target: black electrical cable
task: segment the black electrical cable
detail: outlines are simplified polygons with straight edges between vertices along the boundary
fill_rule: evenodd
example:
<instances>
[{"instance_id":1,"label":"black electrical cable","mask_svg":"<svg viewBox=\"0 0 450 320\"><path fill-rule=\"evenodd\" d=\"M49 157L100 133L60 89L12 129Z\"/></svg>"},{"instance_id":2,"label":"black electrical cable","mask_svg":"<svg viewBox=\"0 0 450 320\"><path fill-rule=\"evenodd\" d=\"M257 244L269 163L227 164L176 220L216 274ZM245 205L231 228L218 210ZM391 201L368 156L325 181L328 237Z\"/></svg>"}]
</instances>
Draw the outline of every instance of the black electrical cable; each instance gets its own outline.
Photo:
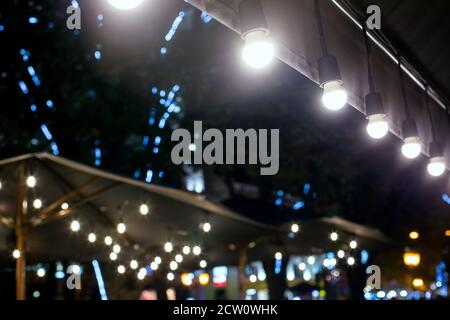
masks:
<instances>
[{"instance_id":1,"label":"black electrical cable","mask_svg":"<svg viewBox=\"0 0 450 320\"><path fill-rule=\"evenodd\" d=\"M321 14L320 4L320 0L315 0L315 14L316 22L318 27L320 39L321 47L323 56L329 55L328 54L328 49L325 37L324 31Z\"/></svg>"},{"instance_id":2,"label":"black electrical cable","mask_svg":"<svg viewBox=\"0 0 450 320\"><path fill-rule=\"evenodd\" d=\"M371 93L375 92L375 88L372 71L371 64L371 46L367 31L366 23L365 22L361 25L363 25L363 33L366 49L367 68L368 72L368 80L370 93Z\"/></svg>"},{"instance_id":3,"label":"black electrical cable","mask_svg":"<svg viewBox=\"0 0 450 320\"><path fill-rule=\"evenodd\" d=\"M436 138L436 132L434 123L432 115L431 107L429 103L429 98L428 94L429 90L428 84L426 84L424 94L425 92L425 105L429 116L430 124L431 128L432 138L433 141L437 141Z\"/></svg>"},{"instance_id":4,"label":"black electrical cable","mask_svg":"<svg viewBox=\"0 0 450 320\"><path fill-rule=\"evenodd\" d=\"M402 95L404 106L405 111L406 119L410 119L410 112L409 107L407 101L406 91L404 78L402 69L401 58L400 56L397 57L398 61L398 67L401 85Z\"/></svg>"}]
</instances>

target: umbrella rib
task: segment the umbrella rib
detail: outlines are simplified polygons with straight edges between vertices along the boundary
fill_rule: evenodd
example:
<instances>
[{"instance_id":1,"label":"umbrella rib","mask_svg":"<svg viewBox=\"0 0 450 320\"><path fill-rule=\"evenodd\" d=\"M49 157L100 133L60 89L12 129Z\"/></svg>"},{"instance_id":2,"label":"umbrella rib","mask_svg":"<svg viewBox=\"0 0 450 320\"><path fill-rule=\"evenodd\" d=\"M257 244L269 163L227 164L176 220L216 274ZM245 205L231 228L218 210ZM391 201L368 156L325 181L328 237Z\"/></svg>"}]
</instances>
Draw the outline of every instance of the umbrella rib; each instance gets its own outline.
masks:
<instances>
[{"instance_id":1,"label":"umbrella rib","mask_svg":"<svg viewBox=\"0 0 450 320\"><path fill-rule=\"evenodd\" d=\"M71 199L76 196L83 197L81 193L80 192L84 189L91 185L96 181L98 180L98 177L94 177L90 179L85 183L67 193L56 200L45 208L38 212L37 216L35 218L36 221L42 221L46 219L46 217L48 217L52 211L65 202Z\"/></svg>"}]
</instances>

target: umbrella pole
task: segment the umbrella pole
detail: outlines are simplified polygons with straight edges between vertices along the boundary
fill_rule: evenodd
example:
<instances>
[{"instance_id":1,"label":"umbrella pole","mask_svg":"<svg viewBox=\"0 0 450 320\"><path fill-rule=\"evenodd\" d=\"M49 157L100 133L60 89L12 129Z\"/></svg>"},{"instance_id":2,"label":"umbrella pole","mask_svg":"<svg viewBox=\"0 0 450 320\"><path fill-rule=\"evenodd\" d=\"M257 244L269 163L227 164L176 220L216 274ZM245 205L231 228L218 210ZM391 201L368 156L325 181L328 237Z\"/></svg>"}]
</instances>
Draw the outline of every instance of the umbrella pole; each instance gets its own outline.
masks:
<instances>
[{"instance_id":1,"label":"umbrella pole","mask_svg":"<svg viewBox=\"0 0 450 320\"><path fill-rule=\"evenodd\" d=\"M25 300L26 296L26 232L24 224L25 216L24 208L25 192L24 163L22 162L19 166L19 174L17 196L17 208L15 225L16 241L16 249L20 251L20 256L16 260L16 300Z\"/></svg>"},{"instance_id":2,"label":"umbrella pole","mask_svg":"<svg viewBox=\"0 0 450 320\"><path fill-rule=\"evenodd\" d=\"M246 295L245 291L247 286L246 285L247 280L246 279L245 270L248 262L248 258L247 247L242 247L244 248L239 248L238 255L238 259L239 259L238 263L239 267L240 289L240 298L244 300Z\"/></svg>"}]
</instances>

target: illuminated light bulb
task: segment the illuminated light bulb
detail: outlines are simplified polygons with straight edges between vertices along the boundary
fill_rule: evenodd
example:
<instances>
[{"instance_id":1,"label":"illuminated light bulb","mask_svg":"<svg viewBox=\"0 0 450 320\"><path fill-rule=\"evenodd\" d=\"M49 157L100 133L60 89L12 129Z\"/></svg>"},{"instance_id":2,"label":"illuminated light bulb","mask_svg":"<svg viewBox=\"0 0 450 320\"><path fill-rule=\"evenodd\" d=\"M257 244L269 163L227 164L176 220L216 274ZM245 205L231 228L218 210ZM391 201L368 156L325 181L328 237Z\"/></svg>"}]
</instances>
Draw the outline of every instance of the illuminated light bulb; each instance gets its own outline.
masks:
<instances>
[{"instance_id":1,"label":"illuminated light bulb","mask_svg":"<svg viewBox=\"0 0 450 320\"><path fill-rule=\"evenodd\" d=\"M338 240L338 234L336 232L332 232L330 235L330 240L334 242Z\"/></svg>"},{"instance_id":2,"label":"illuminated light bulb","mask_svg":"<svg viewBox=\"0 0 450 320\"><path fill-rule=\"evenodd\" d=\"M35 199L33 202L33 207L36 209L40 209L42 206L42 201L39 199Z\"/></svg>"},{"instance_id":3,"label":"illuminated light bulb","mask_svg":"<svg viewBox=\"0 0 450 320\"><path fill-rule=\"evenodd\" d=\"M404 298L407 297L408 293L406 290L401 290L400 292L400 296Z\"/></svg>"},{"instance_id":4,"label":"illuminated light bulb","mask_svg":"<svg viewBox=\"0 0 450 320\"><path fill-rule=\"evenodd\" d=\"M172 252L173 250L173 244L170 242L166 242L164 245L164 251L168 253Z\"/></svg>"},{"instance_id":5,"label":"illuminated light bulb","mask_svg":"<svg viewBox=\"0 0 450 320\"><path fill-rule=\"evenodd\" d=\"M192 285L192 280L193 278L191 274L182 274L181 277L181 281L184 286L188 286Z\"/></svg>"},{"instance_id":6,"label":"illuminated light bulb","mask_svg":"<svg viewBox=\"0 0 450 320\"><path fill-rule=\"evenodd\" d=\"M108 0L109 3L114 7L121 10L130 10L135 8L142 4L144 0Z\"/></svg>"},{"instance_id":7,"label":"illuminated light bulb","mask_svg":"<svg viewBox=\"0 0 450 320\"><path fill-rule=\"evenodd\" d=\"M403 255L403 259L406 266L413 267L417 267L420 263L421 259L421 255L419 253L415 252L407 252Z\"/></svg>"},{"instance_id":8,"label":"illuminated light bulb","mask_svg":"<svg viewBox=\"0 0 450 320\"><path fill-rule=\"evenodd\" d=\"M61 205L61 209L63 210L67 210L69 208L69 204L68 203L64 203Z\"/></svg>"},{"instance_id":9,"label":"illuminated light bulb","mask_svg":"<svg viewBox=\"0 0 450 320\"><path fill-rule=\"evenodd\" d=\"M412 283L414 287L418 288L423 286L424 284L424 283L423 279L419 278L415 278Z\"/></svg>"},{"instance_id":10,"label":"illuminated light bulb","mask_svg":"<svg viewBox=\"0 0 450 320\"><path fill-rule=\"evenodd\" d=\"M207 261L205 260L201 260L199 263L200 268L205 269L207 266Z\"/></svg>"},{"instance_id":11,"label":"illuminated light bulb","mask_svg":"<svg viewBox=\"0 0 450 320\"><path fill-rule=\"evenodd\" d=\"M357 245L357 241L353 240L349 243L350 248L352 249L356 249L358 244Z\"/></svg>"},{"instance_id":12,"label":"illuminated light bulb","mask_svg":"<svg viewBox=\"0 0 450 320\"><path fill-rule=\"evenodd\" d=\"M118 253L112 252L111 251L109 258L110 256L110 260L115 261L116 261L118 257L117 254Z\"/></svg>"},{"instance_id":13,"label":"illuminated light bulb","mask_svg":"<svg viewBox=\"0 0 450 320\"><path fill-rule=\"evenodd\" d=\"M77 220L73 220L70 225L70 228L72 232L76 232L80 231L81 227L80 222Z\"/></svg>"},{"instance_id":14,"label":"illuminated light bulb","mask_svg":"<svg viewBox=\"0 0 450 320\"><path fill-rule=\"evenodd\" d=\"M181 263L183 260L183 256L181 254L177 254L175 257L175 261L178 263Z\"/></svg>"},{"instance_id":15,"label":"illuminated light bulb","mask_svg":"<svg viewBox=\"0 0 450 320\"><path fill-rule=\"evenodd\" d=\"M0 183L0 190L1 190L3 186L1 180Z\"/></svg>"},{"instance_id":16,"label":"illuminated light bulb","mask_svg":"<svg viewBox=\"0 0 450 320\"><path fill-rule=\"evenodd\" d=\"M422 150L422 148L419 137L409 137L404 140L404 143L402 147L402 152L405 157L409 159L413 159L417 158L420 154Z\"/></svg>"},{"instance_id":17,"label":"illuminated light bulb","mask_svg":"<svg viewBox=\"0 0 450 320\"><path fill-rule=\"evenodd\" d=\"M283 256L281 252L277 252L274 257L275 257L276 260L282 260Z\"/></svg>"},{"instance_id":18,"label":"illuminated light bulb","mask_svg":"<svg viewBox=\"0 0 450 320\"><path fill-rule=\"evenodd\" d=\"M250 31L243 36L245 43L242 53L243 60L251 67L255 69L261 69L265 67L270 64L274 57L275 53L275 48L273 43L269 38L269 32L261 29L258 29Z\"/></svg>"},{"instance_id":19,"label":"illuminated light bulb","mask_svg":"<svg viewBox=\"0 0 450 320\"><path fill-rule=\"evenodd\" d=\"M314 256L309 256L307 260L308 264L313 265L315 262L316 261Z\"/></svg>"},{"instance_id":20,"label":"illuminated light bulb","mask_svg":"<svg viewBox=\"0 0 450 320\"><path fill-rule=\"evenodd\" d=\"M15 249L12 254L13 258L16 259L20 258L21 254L20 250L16 249Z\"/></svg>"},{"instance_id":21,"label":"illuminated light bulb","mask_svg":"<svg viewBox=\"0 0 450 320\"><path fill-rule=\"evenodd\" d=\"M155 271L159 268L159 264L155 262L153 262L150 264L150 268L154 271Z\"/></svg>"},{"instance_id":22,"label":"illuminated light bulb","mask_svg":"<svg viewBox=\"0 0 450 320\"><path fill-rule=\"evenodd\" d=\"M324 84L323 87L324 91L323 92L322 101L324 105L327 109L332 111L336 111L340 110L346 105L348 96L346 91L343 86L342 81L331 81Z\"/></svg>"},{"instance_id":23,"label":"illuminated light bulb","mask_svg":"<svg viewBox=\"0 0 450 320\"><path fill-rule=\"evenodd\" d=\"M306 268L306 264L302 262L303 263L300 263L298 267L300 269L298 270L304 271Z\"/></svg>"},{"instance_id":24,"label":"illuminated light bulb","mask_svg":"<svg viewBox=\"0 0 450 320\"><path fill-rule=\"evenodd\" d=\"M389 126L386 120L386 116L383 114L376 114L374 115L368 116L367 132L371 138L379 140L386 136L389 130Z\"/></svg>"},{"instance_id":25,"label":"illuminated light bulb","mask_svg":"<svg viewBox=\"0 0 450 320\"><path fill-rule=\"evenodd\" d=\"M337 253L338 258L343 259L345 256L345 252L343 250L339 250Z\"/></svg>"},{"instance_id":26,"label":"illuminated light bulb","mask_svg":"<svg viewBox=\"0 0 450 320\"><path fill-rule=\"evenodd\" d=\"M429 174L434 177L438 177L445 173L445 169L446 171L445 158L443 157L434 157L432 158L431 158L427 168Z\"/></svg>"},{"instance_id":27,"label":"illuminated light bulb","mask_svg":"<svg viewBox=\"0 0 450 320\"><path fill-rule=\"evenodd\" d=\"M414 240L418 239L420 235L419 234L417 231L411 231L409 234L409 238L413 240Z\"/></svg>"},{"instance_id":28,"label":"illuminated light bulb","mask_svg":"<svg viewBox=\"0 0 450 320\"><path fill-rule=\"evenodd\" d=\"M90 233L88 236L88 240L91 244L92 243L96 242L97 238L95 234L96 233Z\"/></svg>"},{"instance_id":29,"label":"illuminated light bulb","mask_svg":"<svg viewBox=\"0 0 450 320\"><path fill-rule=\"evenodd\" d=\"M191 251L191 248L188 246L184 246L182 250L183 254L185 255L189 255Z\"/></svg>"},{"instance_id":30,"label":"illuminated light bulb","mask_svg":"<svg viewBox=\"0 0 450 320\"><path fill-rule=\"evenodd\" d=\"M149 207L145 204L141 204L139 208L139 211L141 215L147 215L149 212Z\"/></svg>"},{"instance_id":31,"label":"illuminated light bulb","mask_svg":"<svg viewBox=\"0 0 450 320\"><path fill-rule=\"evenodd\" d=\"M257 281L257 276L253 274L249 277L250 282L252 283L256 283Z\"/></svg>"},{"instance_id":32,"label":"illuminated light bulb","mask_svg":"<svg viewBox=\"0 0 450 320\"><path fill-rule=\"evenodd\" d=\"M74 274L80 274L81 272L81 267L79 265L75 264L74 265L70 265L68 268L68 270L69 270Z\"/></svg>"},{"instance_id":33,"label":"illuminated light bulb","mask_svg":"<svg viewBox=\"0 0 450 320\"><path fill-rule=\"evenodd\" d=\"M30 188L34 188L36 186L37 182L36 178L34 176L31 176L27 177L26 181L26 185Z\"/></svg>"},{"instance_id":34,"label":"illuminated light bulb","mask_svg":"<svg viewBox=\"0 0 450 320\"><path fill-rule=\"evenodd\" d=\"M130 261L130 268L134 270L138 268L138 263L137 261L133 259L133 260Z\"/></svg>"},{"instance_id":35,"label":"illuminated light bulb","mask_svg":"<svg viewBox=\"0 0 450 320\"><path fill-rule=\"evenodd\" d=\"M347 264L351 266L353 266L355 263L355 259L353 257L349 257L347 260Z\"/></svg>"},{"instance_id":36,"label":"illuminated light bulb","mask_svg":"<svg viewBox=\"0 0 450 320\"><path fill-rule=\"evenodd\" d=\"M138 278L139 280L143 280L147 274L147 270L145 268L141 268L138 273Z\"/></svg>"},{"instance_id":37,"label":"illuminated light bulb","mask_svg":"<svg viewBox=\"0 0 450 320\"><path fill-rule=\"evenodd\" d=\"M46 275L46 270L43 268L39 268L36 273L38 277L42 278L43 277Z\"/></svg>"},{"instance_id":38,"label":"illuminated light bulb","mask_svg":"<svg viewBox=\"0 0 450 320\"><path fill-rule=\"evenodd\" d=\"M208 233L211 231L211 227L212 228L210 223L208 222L206 222L202 224L202 228L203 232Z\"/></svg>"},{"instance_id":39,"label":"illuminated light bulb","mask_svg":"<svg viewBox=\"0 0 450 320\"><path fill-rule=\"evenodd\" d=\"M113 252L116 252L114 253L119 254L121 251L121 246L117 244L113 246Z\"/></svg>"},{"instance_id":40,"label":"illuminated light bulb","mask_svg":"<svg viewBox=\"0 0 450 320\"><path fill-rule=\"evenodd\" d=\"M126 270L125 266L121 265L120 264L117 268L118 273L120 274L124 274Z\"/></svg>"},{"instance_id":41,"label":"illuminated light bulb","mask_svg":"<svg viewBox=\"0 0 450 320\"><path fill-rule=\"evenodd\" d=\"M192 251L193 253L193 254L197 256L201 254L202 250L200 246L194 246Z\"/></svg>"},{"instance_id":42,"label":"illuminated light bulb","mask_svg":"<svg viewBox=\"0 0 450 320\"><path fill-rule=\"evenodd\" d=\"M209 274L205 273L203 273L199 275L199 281L200 285L205 286L209 284L210 278Z\"/></svg>"},{"instance_id":43,"label":"illuminated light bulb","mask_svg":"<svg viewBox=\"0 0 450 320\"><path fill-rule=\"evenodd\" d=\"M117 227L117 232L120 234L124 234L126 231L126 225L122 222L118 224Z\"/></svg>"},{"instance_id":44,"label":"illuminated light bulb","mask_svg":"<svg viewBox=\"0 0 450 320\"><path fill-rule=\"evenodd\" d=\"M175 275L174 274L170 272L170 273L167 274L167 280L169 281L173 281L175 277Z\"/></svg>"},{"instance_id":45,"label":"illuminated light bulb","mask_svg":"<svg viewBox=\"0 0 450 320\"><path fill-rule=\"evenodd\" d=\"M298 233L300 229L299 225L295 223L291 225L291 232L296 233Z\"/></svg>"},{"instance_id":46,"label":"illuminated light bulb","mask_svg":"<svg viewBox=\"0 0 450 320\"><path fill-rule=\"evenodd\" d=\"M156 264L161 264L162 263L162 259L158 256L156 258L155 256L154 262L158 263Z\"/></svg>"},{"instance_id":47,"label":"illuminated light bulb","mask_svg":"<svg viewBox=\"0 0 450 320\"><path fill-rule=\"evenodd\" d=\"M104 243L108 246L112 245L113 241L113 240L110 236L106 236L104 239Z\"/></svg>"},{"instance_id":48,"label":"illuminated light bulb","mask_svg":"<svg viewBox=\"0 0 450 320\"><path fill-rule=\"evenodd\" d=\"M170 270L174 271L178 269L178 263L175 261L171 261L169 266Z\"/></svg>"}]
</instances>

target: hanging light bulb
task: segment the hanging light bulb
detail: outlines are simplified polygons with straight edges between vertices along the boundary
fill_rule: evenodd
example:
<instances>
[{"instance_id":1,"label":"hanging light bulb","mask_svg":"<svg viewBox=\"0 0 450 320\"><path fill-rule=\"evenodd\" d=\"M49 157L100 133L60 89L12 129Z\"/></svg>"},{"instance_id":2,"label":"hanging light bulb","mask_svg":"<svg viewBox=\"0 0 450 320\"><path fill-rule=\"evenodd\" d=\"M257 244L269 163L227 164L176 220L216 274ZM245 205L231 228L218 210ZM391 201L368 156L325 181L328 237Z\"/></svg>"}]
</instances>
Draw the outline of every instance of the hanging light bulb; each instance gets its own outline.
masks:
<instances>
[{"instance_id":1,"label":"hanging light bulb","mask_svg":"<svg viewBox=\"0 0 450 320\"><path fill-rule=\"evenodd\" d=\"M338 258L343 259L345 256L345 252L343 250L339 250L337 253Z\"/></svg>"},{"instance_id":2,"label":"hanging light bulb","mask_svg":"<svg viewBox=\"0 0 450 320\"><path fill-rule=\"evenodd\" d=\"M291 232L296 234L297 233L299 232L300 228L298 224L294 223L291 225Z\"/></svg>"},{"instance_id":3,"label":"hanging light bulb","mask_svg":"<svg viewBox=\"0 0 450 320\"><path fill-rule=\"evenodd\" d=\"M111 251L109 258L110 256L110 260L115 261L116 261L118 257L117 254L118 253L112 252Z\"/></svg>"},{"instance_id":4,"label":"hanging light bulb","mask_svg":"<svg viewBox=\"0 0 450 320\"><path fill-rule=\"evenodd\" d=\"M200 268L205 269L207 266L207 261L205 260L201 260L199 264Z\"/></svg>"},{"instance_id":5,"label":"hanging light bulb","mask_svg":"<svg viewBox=\"0 0 450 320\"><path fill-rule=\"evenodd\" d=\"M45 277L46 273L46 270L45 269L41 267L41 268L38 269L36 273L38 277L42 278Z\"/></svg>"},{"instance_id":6,"label":"hanging light bulb","mask_svg":"<svg viewBox=\"0 0 450 320\"><path fill-rule=\"evenodd\" d=\"M169 266L170 270L174 271L178 269L178 263L175 261L171 261Z\"/></svg>"},{"instance_id":7,"label":"hanging light bulb","mask_svg":"<svg viewBox=\"0 0 450 320\"><path fill-rule=\"evenodd\" d=\"M113 240L110 236L106 236L104 239L104 243L108 246L112 245L113 241Z\"/></svg>"},{"instance_id":8,"label":"hanging light bulb","mask_svg":"<svg viewBox=\"0 0 450 320\"><path fill-rule=\"evenodd\" d=\"M347 260L347 264L350 266L353 266L355 263L355 259L353 257L349 257Z\"/></svg>"},{"instance_id":9,"label":"hanging light bulb","mask_svg":"<svg viewBox=\"0 0 450 320\"><path fill-rule=\"evenodd\" d=\"M146 215L149 213L149 209L148 205L144 204L141 204L139 208L139 210L140 214L145 216Z\"/></svg>"},{"instance_id":10,"label":"hanging light bulb","mask_svg":"<svg viewBox=\"0 0 450 320\"><path fill-rule=\"evenodd\" d=\"M120 274L124 274L126 270L125 266L121 265L120 264L117 268L118 273Z\"/></svg>"},{"instance_id":11,"label":"hanging light bulb","mask_svg":"<svg viewBox=\"0 0 450 320\"><path fill-rule=\"evenodd\" d=\"M175 277L175 275L171 272L170 271L167 275L167 280L169 281L173 281Z\"/></svg>"},{"instance_id":12,"label":"hanging light bulb","mask_svg":"<svg viewBox=\"0 0 450 320\"><path fill-rule=\"evenodd\" d=\"M194 246L192 251L194 255L198 256L199 255L200 255L202 251L201 247L197 245L198 246Z\"/></svg>"},{"instance_id":13,"label":"hanging light bulb","mask_svg":"<svg viewBox=\"0 0 450 320\"><path fill-rule=\"evenodd\" d=\"M33 202L33 207L36 209L38 209L42 208L42 201L39 199L35 199Z\"/></svg>"},{"instance_id":14,"label":"hanging light bulb","mask_svg":"<svg viewBox=\"0 0 450 320\"><path fill-rule=\"evenodd\" d=\"M201 227L202 231L206 233L209 233L211 231L211 227L212 228L210 223L208 222L206 222L202 224Z\"/></svg>"},{"instance_id":15,"label":"hanging light bulb","mask_svg":"<svg viewBox=\"0 0 450 320\"><path fill-rule=\"evenodd\" d=\"M68 203L64 203L62 204L61 205L61 210L67 210L69 208L69 204Z\"/></svg>"},{"instance_id":16,"label":"hanging light bulb","mask_svg":"<svg viewBox=\"0 0 450 320\"><path fill-rule=\"evenodd\" d=\"M175 261L178 263L181 263L183 260L183 256L181 254L177 254L175 257Z\"/></svg>"},{"instance_id":17,"label":"hanging light bulb","mask_svg":"<svg viewBox=\"0 0 450 320\"><path fill-rule=\"evenodd\" d=\"M322 100L323 104L327 109L332 111L336 111L340 110L346 105L348 96L346 91L341 80L337 80L333 81L330 81L322 84L323 91Z\"/></svg>"},{"instance_id":18,"label":"hanging light bulb","mask_svg":"<svg viewBox=\"0 0 450 320\"><path fill-rule=\"evenodd\" d=\"M71 231L76 232L78 232L80 230L81 226L79 221L77 220L73 220L70 225L70 227Z\"/></svg>"},{"instance_id":19,"label":"hanging light bulb","mask_svg":"<svg viewBox=\"0 0 450 320\"><path fill-rule=\"evenodd\" d=\"M275 53L275 48L273 43L269 37L270 32L265 19L263 9L259 0L242 0L239 5L239 12L242 37L244 39L245 43L242 54L243 59L251 68L260 69L265 67L273 60Z\"/></svg>"},{"instance_id":20,"label":"hanging light bulb","mask_svg":"<svg viewBox=\"0 0 450 320\"><path fill-rule=\"evenodd\" d=\"M155 271L159 268L159 264L155 262L153 262L150 264L150 268L154 271Z\"/></svg>"},{"instance_id":21,"label":"hanging light bulb","mask_svg":"<svg viewBox=\"0 0 450 320\"><path fill-rule=\"evenodd\" d=\"M21 254L20 250L16 249L15 249L12 254L13 258L15 259L19 259L21 255Z\"/></svg>"},{"instance_id":22,"label":"hanging light bulb","mask_svg":"<svg viewBox=\"0 0 450 320\"><path fill-rule=\"evenodd\" d=\"M189 255L191 251L191 248L190 247L186 245L186 246L183 247L182 251L184 255Z\"/></svg>"},{"instance_id":23,"label":"hanging light bulb","mask_svg":"<svg viewBox=\"0 0 450 320\"><path fill-rule=\"evenodd\" d=\"M161 264L162 262L162 261L161 257L157 256L154 258L154 262L158 263L156 264Z\"/></svg>"},{"instance_id":24,"label":"hanging light bulb","mask_svg":"<svg viewBox=\"0 0 450 320\"><path fill-rule=\"evenodd\" d=\"M430 175L437 177L441 176L445 171L446 170L445 159L443 155L443 153L441 145L439 142L434 141L430 143L430 160L427 169Z\"/></svg>"},{"instance_id":25,"label":"hanging light bulb","mask_svg":"<svg viewBox=\"0 0 450 320\"><path fill-rule=\"evenodd\" d=\"M144 0L108 0L109 3L114 7L121 10L130 10L135 8L142 4Z\"/></svg>"},{"instance_id":26,"label":"hanging light bulb","mask_svg":"<svg viewBox=\"0 0 450 320\"><path fill-rule=\"evenodd\" d=\"M130 261L130 268L134 270L138 268L138 262L134 259Z\"/></svg>"},{"instance_id":27,"label":"hanging light bulb","mask_svg":"<svg viewBox=\"0 0 450 320\"><path fill-rule=\"evenodd\" d=\"M26 185L30 188L34 188L36 186L37 182L36 178L33 176L28 176L26 180Z\"/></svg>"},{"instance_id":28,"label":"hanging light bulb","mask_svg":"<svg viewBox=\"0 0 450 320\"><path fill-rule=\"evenodd\" d=\"M357 241L353 240L349 243L350 248L352 249L356 249L358 244L357 245Z\"/></svg>"},{"instance_id":29,"label":"hanging light bulb","mask_svg":"<svg viewBox=\"0 0 450 320\"><path fill-rule=\"evenodd\" d=\"M88 240L91 244L92 243L96 242L97 237L96 237L95 233L91 232L88 236Z\"/></svg>"},{"instance_id":30,"label":"hanging light bulb","mask_svg":"<svg viewBox=\"0 0 450 320\"><path fill-rule=\"evenodd\" d=\"M171 253L173 250L173 244L170 242L166 242L164 245L164 251L168 253Z\"/></svg>"},{"instance_id":31,"label":"hanging light bulb","mask_svg":"<svg viewBox=\"0 0 450 320\"><path fill-rule=\"evenodd\" d=\"M113 251L117 254L119 254L121 251L121 246L117 244L116 243L113 247Z\"/></svg>"},{"instance_id":32,"label":"hanging light bulb","mask_svg":"<svg viewBox=\"0 0 450 320\"><path fill-rule=\"evenodd\" d=\"M421 140L418 135L417 127L416 122L412 119L406 119L403 124L403 129L404 143L402 147L402 152L405 157L409 159L413 159L417 158L420 154L422 150Z\"/></svg>"},{"instance_id":33,"label":"hanging light bulb","mask_svg":"<svg viewBox=\"0 0 450 320\"><path fill-rule=\"evenodd\" d=\"M332 232L330 235L330 240L334 242L336 242L338 240L338 236L337 232Z\"/></svg>"},{"instance_id":34,"label":"hanging light bulb","mask_svg":"<svg viewBox=\"0 0 450 320\"><path fill-rule=\"evenodd\" d=\"M119 222L121 223L118 223L117 228L117 232L120 234L124 234L126 231L126 226L123 222Z\"/></svg>"},{"instance_id":35,"label":"hanging light bulb","mask_svg":"<svg viewBox=\"0 0 450 320\"><path fill-rule=\"evenodd\" d=\"M367 127L367 131L370 137L374 139L382 139L387 134L389 130L389 126L386 120L386 116L384 112L384 109L381 95L377 92L373 92L366 95L365 99L366 111L368 122Z\"/></svg>"}]
</instances>

